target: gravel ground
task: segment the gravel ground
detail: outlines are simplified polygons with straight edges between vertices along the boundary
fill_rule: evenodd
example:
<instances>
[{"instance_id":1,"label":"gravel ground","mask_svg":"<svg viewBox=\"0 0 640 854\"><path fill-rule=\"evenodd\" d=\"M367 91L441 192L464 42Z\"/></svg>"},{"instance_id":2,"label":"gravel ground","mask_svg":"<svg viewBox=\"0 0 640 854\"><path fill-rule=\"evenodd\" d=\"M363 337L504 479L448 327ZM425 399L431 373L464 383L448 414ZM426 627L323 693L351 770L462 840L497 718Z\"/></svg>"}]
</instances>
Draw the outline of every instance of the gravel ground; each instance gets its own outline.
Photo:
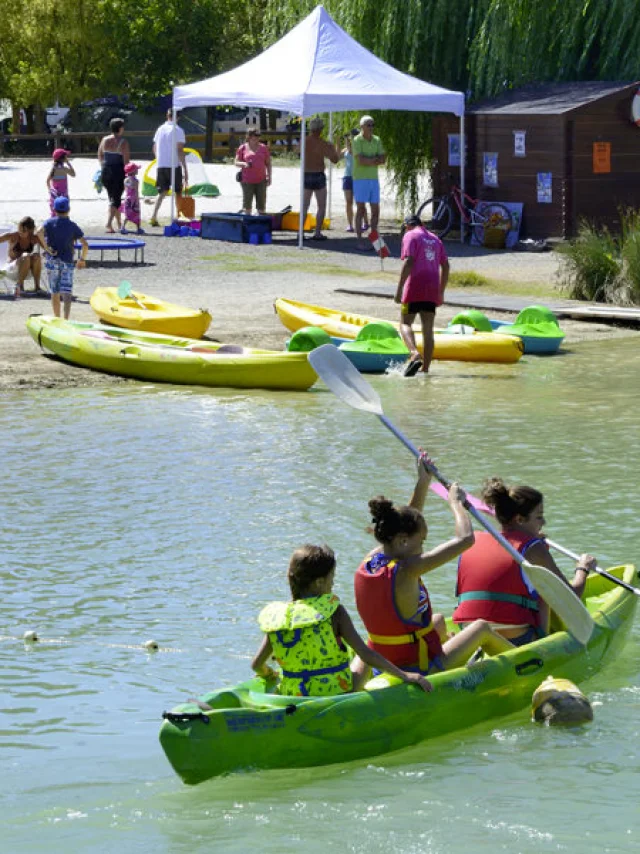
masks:
<instances>
[{"instance_id":1,"label":"gravel ground","mask_svg":"<svg viewBox=\"0 0 640 854\"><path fill-rule=\"evenodd\" d=\"M393 287L400 268L398 230L388 199L384 206L382 228L392 253L382 273L377 256L356 251L354 236L345 234L346 220L336 215L328 239L324 244L307 244L302 251L296 247L297 234L276 233L271 246L257 246L189 238L166 238L146 225L145 264L100 262L98 253L90 253L87 268L76 272L72 320L96 320L87 300L96 286L117 286L123 279L131 282L135 290L185 305L209 308L214 318L207 337L226 342L281 350L288 335L273 311L273 300L280 296L395 320L399 311L390 299L337 292L339 288ZM31 313L51 313L49 300L29 296L17 301L10 300L0 279L0 389L106 385L130 381L70 366L51 358L44 358L26 331L25 322ZM471 269L495 279L536 283L556 278L556 253L499 253L448 242L452 271ZM568 346L580 341L639 334L634 331L591 322L563 321ZM223 192L230 185L226 199L198 200L198 210L237 210L238 202L233 167L216 166L212 176ZM91 237L102 234L105 199L73 203L72 215ZM35 209L36 186L29 197L29 185L11 201L0 204L0 220L16 222L22 215L46 216ZM274 169L274 210L295 198L298 171L288 168ZM437 324L442 327L460 308L446 305L438 310ZM7 199L7 162L0 164L1 195ZM32 162L13 171L20 173L35 169ZM492 316L513 320L513 314L492 312ZM83 162L87 175L96 164ZM336 203L341 197L334 192Z\"/></svg>"}]
</instances>

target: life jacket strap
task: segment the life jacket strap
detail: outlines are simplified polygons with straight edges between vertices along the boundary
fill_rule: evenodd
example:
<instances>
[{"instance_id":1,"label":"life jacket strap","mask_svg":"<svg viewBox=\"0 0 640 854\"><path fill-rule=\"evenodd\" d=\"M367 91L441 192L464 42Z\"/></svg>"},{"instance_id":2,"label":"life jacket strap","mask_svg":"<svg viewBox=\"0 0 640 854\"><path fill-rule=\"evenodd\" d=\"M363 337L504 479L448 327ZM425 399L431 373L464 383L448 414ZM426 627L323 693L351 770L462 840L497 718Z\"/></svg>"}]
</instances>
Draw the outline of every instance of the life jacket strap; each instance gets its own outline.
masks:
<instances>
[{"instance_id":1,"label":"life jacket strap","mask_svg":"<svg viewBox=\"0 0 640 854\"><path fill-rule=\"evenodd\" d=\"M463 593L458 596L458 602L473 601L483 600L484 601L499 601L517 605L524 608L535 612L539 612L539 604L538 600L516 594L512 594L490 591L481 591L471 591Z\"/></svg>"},{"instance_id":2,"label":"life jacket strap","mask_svg":"<svg viewBox=\"0 0 640 854\"><path fill-rule=\"evenodd\" d=\"M308 696L308 692L305 684L313 677L333 674L346 670L350 665L350 661L346 661L338 665L323 668L295 671L282 670L282 674L285 678L300 679L300 688L302 696Z\"/></svg>"},{"instance_id":3,"label":"life jacket strap","mask_svg":"<svg viewBox=\"0 0 640 854\"><path fill-rule=\"evenodd\" d=\"M419 647L419 667L421 671L427 672L429 668L429 652L425 637L427 635L434 630L432 621L427 626L410 633L399 635L386 636L369 633L369 640L374 644L394 646L414 643L418 643Z\"/></svg>"}]
</instances>

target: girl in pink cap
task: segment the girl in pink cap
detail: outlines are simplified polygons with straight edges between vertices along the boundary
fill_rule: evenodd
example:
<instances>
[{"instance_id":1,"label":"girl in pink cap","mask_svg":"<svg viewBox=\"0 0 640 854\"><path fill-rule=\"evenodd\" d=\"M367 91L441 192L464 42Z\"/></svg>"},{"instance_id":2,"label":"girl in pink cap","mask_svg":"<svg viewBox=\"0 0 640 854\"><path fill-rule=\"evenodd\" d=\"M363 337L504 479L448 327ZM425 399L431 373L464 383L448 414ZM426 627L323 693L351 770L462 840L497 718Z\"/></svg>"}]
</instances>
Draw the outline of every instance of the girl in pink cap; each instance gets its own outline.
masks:
<instances>
[{"instance_id":1,"label":"girl in pink cap","mask_svg":"<svg viewBox=\"0 0 640 854\"><path fill-rule=\"evenodd\" d=\"M61 196L69 198L68 181L69 176L75 177L75 170L67 158L71 152L61 148L58 148L53 151L53 165L47 178L46 184L49 191L49 200L51 216L57 216L54 206L55 199Z\"/></svg>"},{"instance_id":2,"label":"girl in pink cap","mask_svg":"<svg viewBox=\"0 0 640 854\"><path fill-rule=\"evenodd\" d=\"M135 230L137 234L144 234L144 230L141 227L141 213L139 195L139 181L136 176L140 167L136 164L131 162L126 165L124 169L126 177L124 183L126 193L124 203L124 221L120 233L127 234L126 225L129 222L136 227Z\"/></svg>"}]
</instances>

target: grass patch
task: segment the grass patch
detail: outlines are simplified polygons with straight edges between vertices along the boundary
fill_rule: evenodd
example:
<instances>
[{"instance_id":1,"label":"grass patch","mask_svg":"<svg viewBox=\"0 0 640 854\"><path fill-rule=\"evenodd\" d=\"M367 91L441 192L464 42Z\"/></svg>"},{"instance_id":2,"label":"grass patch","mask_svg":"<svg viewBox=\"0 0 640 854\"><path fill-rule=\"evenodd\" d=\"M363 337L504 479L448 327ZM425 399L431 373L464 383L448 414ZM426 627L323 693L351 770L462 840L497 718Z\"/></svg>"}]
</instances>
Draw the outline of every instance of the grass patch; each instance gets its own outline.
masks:
<instances>
[{"instance_id":1,"label":"grass patch","mask_svg":"<svg viewBox=\"0 0 640 854\"><path fill-rule=\"evenodd\" d=\"M219 268L228 272L298 272L325 276L359 278L364 279L379 278L397 280L397 273L377 270L371 271L363 271L339 265L319 265L315 263L307 263L296 260L289 261L284 258L278 261L266 262L246 256L237 255L230 253L220 253L213 255L199 256L198 260L215 263Z\"/></svg>"},{"instance_id":2,"label":"grass patch","mask_svg":"<svg viewBox=\"0 0 640 854\"><path fill-rule=\"evenodd\" d=\"M455 285L457 287L475 287L483 289L490 284L490 280L486 277L473 271L458 271L450 274L449 279L449 284Z\"/></svg>"}]
</instances>

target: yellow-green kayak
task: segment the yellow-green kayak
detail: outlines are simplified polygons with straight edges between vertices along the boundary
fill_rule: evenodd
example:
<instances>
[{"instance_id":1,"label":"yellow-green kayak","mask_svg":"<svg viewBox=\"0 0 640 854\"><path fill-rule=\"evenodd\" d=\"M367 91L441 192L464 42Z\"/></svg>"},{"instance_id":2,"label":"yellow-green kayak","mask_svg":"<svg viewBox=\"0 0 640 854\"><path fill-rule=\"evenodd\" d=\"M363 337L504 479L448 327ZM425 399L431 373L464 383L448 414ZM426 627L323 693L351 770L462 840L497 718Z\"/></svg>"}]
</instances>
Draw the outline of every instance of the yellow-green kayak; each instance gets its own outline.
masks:
<instances>
[{"instance_id":1,"label":"yellow-green kayak","mask_svg":"<svg viewBox=\"0 0 640 854\"><path fill-rule=\"evenodd\" d=\"M96 324L72 322L49 316L31 316L27 322L27 329L38 346L66 361L83 367L131 378L168 383L222 387L307 390L318 378L305 353L292 353L237 347L192 339L137 332Z\"/></svg>"},{"instance_id":2,"label":"yellow-green kayak","mask_svg":"<svg viewBox=\"0 0 640 854\"><path fill-rule=\"evenodd\" d=\"M243 770L316 766L376 756L529 708L532 694L542 680L551 675L579 683L596 674L608 660L616 657L630 629L637 605L637 596L598 574L588 578L585 603L596 624L586 648L560 627L547 637L495 657L488 657L470 665L430 676L434 691L429 694L388 677L377 677L361 692L321 698L286 697L273 693L275 686L257 677L236 686L207 693L199 699L213 707L213 711L202 711L193 703L182 704L165 713L159 739L171 765L184 782L192 785L221 774ZM638 585L638 573L633 565L611 568L610 573L632 585Z\"/></svg>"}]
</instances>

